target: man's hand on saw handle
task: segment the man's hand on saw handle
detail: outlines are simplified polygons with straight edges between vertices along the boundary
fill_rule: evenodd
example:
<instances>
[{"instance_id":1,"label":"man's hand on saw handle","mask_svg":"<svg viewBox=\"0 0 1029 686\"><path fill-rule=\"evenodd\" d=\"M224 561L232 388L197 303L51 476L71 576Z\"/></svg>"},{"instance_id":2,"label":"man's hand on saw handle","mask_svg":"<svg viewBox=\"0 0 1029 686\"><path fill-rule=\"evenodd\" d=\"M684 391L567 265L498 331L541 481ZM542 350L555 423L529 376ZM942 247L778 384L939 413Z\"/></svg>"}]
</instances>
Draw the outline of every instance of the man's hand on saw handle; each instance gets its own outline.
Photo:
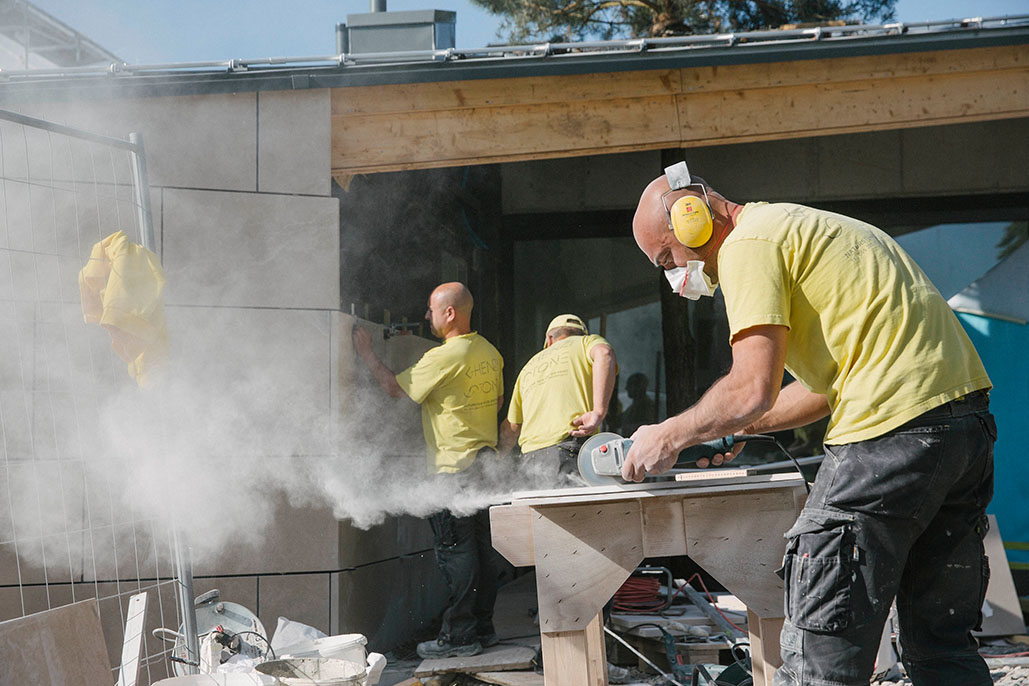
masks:
<instances>
[{"instance_id":1,"label":"man's hand on saw handle","mask_svg":"<svg viewBox=\"0 0 1029 686\"><path fill-rule=\"evenodd\" d=\"M640 482L649 474L660 474L672 468L675 464L681 451L694 443L679 446L668 434L666 423L642 426L629 438L633 441L622 468L622 477L627 481ZM699 469L710 466L719 466L734 459L746 444L742 442L735 444L729 452L697 460L696 465Z\"/></svg>"},{"instance_id":2,"label":"man's hand on saw handle","mask_svg":"<svg viewBox=\"0 0 1029 686\"><path fill-rule=\"evenodd\" d=\"M699 468L705 468L709 466L720 466L724 463L731 462L743 449L747 442L740 442L734 444L732 448L729 452L716 455L709 460L705 458L698 459L695 465Z\"/></svg>"}]
</instances>

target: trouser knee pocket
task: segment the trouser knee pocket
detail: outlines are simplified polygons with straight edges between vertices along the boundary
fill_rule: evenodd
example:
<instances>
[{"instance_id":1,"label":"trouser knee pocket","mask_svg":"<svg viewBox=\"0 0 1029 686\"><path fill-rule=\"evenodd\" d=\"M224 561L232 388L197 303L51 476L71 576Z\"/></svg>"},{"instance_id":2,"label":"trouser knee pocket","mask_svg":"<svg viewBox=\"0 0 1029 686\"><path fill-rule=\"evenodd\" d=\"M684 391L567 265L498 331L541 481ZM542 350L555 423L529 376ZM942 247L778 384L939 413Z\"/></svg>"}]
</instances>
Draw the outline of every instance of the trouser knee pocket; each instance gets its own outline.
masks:
<instances>
[{"instance_id":1,"label":"trouser knee pocket","mask_svg":"<svg viewBox=\"0 0 1029 686\"><path fill-rule=\"evenodd\" d=\"M806 510L787 534L787 547L782 569L778 573L785 583L785 616L792 624L801 629L819 632L839 632L848 628L852 621L852 591L855 580L855 566L859 557L854 536L855 521L853 515L823 510Z\"/></svg>"}]
</instances>

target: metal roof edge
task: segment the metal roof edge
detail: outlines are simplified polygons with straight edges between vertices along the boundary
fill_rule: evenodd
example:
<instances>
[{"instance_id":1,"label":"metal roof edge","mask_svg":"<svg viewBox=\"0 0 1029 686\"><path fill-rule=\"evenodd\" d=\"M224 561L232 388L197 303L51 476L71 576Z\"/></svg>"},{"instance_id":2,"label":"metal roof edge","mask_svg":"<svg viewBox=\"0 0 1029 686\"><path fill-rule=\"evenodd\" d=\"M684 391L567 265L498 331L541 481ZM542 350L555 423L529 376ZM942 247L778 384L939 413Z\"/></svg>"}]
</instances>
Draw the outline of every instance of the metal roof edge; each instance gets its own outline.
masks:
<instances>
[{"instance_id":1,"label":"metal roof edge","mask_svg":"<svg viewBox=\"0 0 1029 686\"><path fill-rule=\"evenodd\" d=\"M811 60L1006 46L1029 44L1029 24L1003 27L929 33L853 37L844 39L638 52L593 53L380 64L366 64L256 67L245 70L148 72L144 74L116 73L38 78L23 77L0 83L0 105L27 102L240 93L506 78L532 77Z\"/></svg>"}]
</instances>

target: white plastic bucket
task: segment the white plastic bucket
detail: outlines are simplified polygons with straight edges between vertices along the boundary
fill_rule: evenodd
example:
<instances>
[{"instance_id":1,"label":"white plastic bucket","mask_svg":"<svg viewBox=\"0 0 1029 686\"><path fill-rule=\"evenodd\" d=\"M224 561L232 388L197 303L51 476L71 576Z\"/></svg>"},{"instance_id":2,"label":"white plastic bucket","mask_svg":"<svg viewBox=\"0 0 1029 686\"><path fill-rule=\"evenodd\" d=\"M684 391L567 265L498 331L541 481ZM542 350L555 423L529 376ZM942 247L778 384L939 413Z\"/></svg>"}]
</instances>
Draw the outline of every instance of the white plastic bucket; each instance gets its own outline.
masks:
<instances>
[{"instance_id":1,"label":"white plastic bucket","mask_svg":"<svg viewBox=\"0 0 1029 686\"><path fill-rule=\"evenodd\" d=\"M281 648L279 657L317 657L341 659L364 665L367 660L366 646L367 640L363 634L342 634L316 639L303 641Z\"/></svg>"},{"instance_id":2,"label":"white plastic bucket","mask_svg":"<svg viewBox=\"0 0 1029 686\"><path fill-rule=\"evenodd\" d=\"M212 674L203 674L172 677L155 682L154 686L279 686L279 682L274 678L263 674L251 673L216 673Z\"/></svg>"},{"instance_id":3,"label":"white plastic bucket","mask_svg":"<svg viewBox=\"0 0 1029 686\"><path fill-rule=\"evenodd\" d=\"M257 665L256 669L261 673L275 678L284 686L360 686L364 681L366 674L365 664L333 658L309 657L307 658L291 658L268 661Z\"/></svg>"}]
</instances>

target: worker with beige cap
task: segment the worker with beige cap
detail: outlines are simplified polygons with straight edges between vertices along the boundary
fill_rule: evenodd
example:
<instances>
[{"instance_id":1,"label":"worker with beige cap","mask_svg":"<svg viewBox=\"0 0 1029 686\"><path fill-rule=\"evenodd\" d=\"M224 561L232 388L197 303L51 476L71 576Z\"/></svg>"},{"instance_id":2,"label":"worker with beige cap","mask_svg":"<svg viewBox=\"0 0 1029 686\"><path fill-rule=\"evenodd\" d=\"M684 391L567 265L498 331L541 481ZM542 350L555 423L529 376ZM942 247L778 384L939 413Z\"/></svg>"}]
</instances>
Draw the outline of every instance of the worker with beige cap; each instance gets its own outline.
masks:
<instances>
[{"instance_id":1,"label":"worker with beige cap","mask_svg":"<svg viewBox=\"0 0 1029 686\"><path fill-rule=\"evenodd\" d=\"M554 318L547 327L543 349L532 357L519 373L512 394L507 419L501 424L498 451L502 456L509 455L517 439L524 457L524 464L533 478L535 487L555 487L577 479L576 458L582 442L600 429L608 411L617 371L615 354L609 343L602 336L590 335L583 320L572 314L563 314Z\"/></svg>"}]
</instances>

